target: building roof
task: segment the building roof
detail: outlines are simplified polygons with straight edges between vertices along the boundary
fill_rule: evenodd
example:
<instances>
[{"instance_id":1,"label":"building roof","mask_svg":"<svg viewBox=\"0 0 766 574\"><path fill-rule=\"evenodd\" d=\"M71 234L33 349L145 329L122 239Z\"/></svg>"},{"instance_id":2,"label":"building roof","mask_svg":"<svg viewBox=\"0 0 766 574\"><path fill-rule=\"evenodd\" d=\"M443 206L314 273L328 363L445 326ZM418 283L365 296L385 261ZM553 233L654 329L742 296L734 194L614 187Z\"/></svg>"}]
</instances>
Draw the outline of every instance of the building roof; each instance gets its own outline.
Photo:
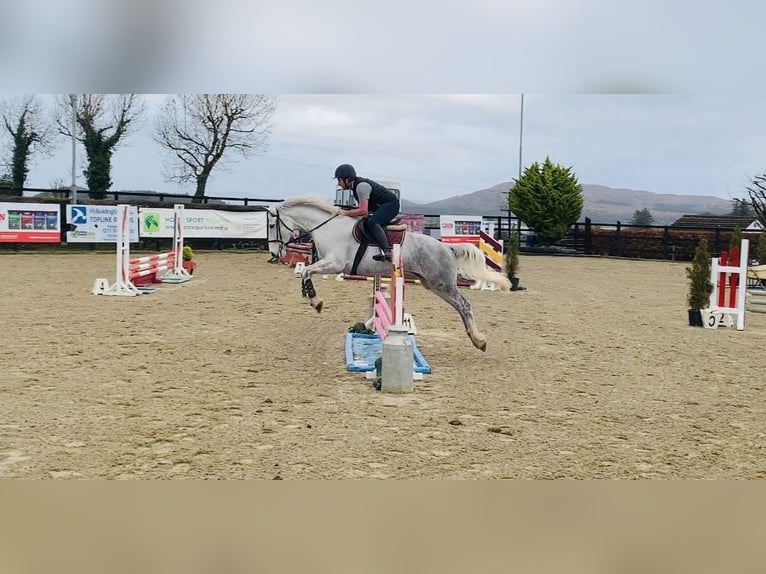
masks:
<instances>
[{"instance_id":1,"label":"building roof","mask_svg":"<svg viewBox=\"0 0 766 574\"><path fill-rule=\"evenodd\" d=\"M684 215L671 224L671 227L721 228L724 229L731 229L738 227L742 230L763 230L764 226L760 222L757 217L747 216L711 215Z\"/></svg>"}]
</instances>

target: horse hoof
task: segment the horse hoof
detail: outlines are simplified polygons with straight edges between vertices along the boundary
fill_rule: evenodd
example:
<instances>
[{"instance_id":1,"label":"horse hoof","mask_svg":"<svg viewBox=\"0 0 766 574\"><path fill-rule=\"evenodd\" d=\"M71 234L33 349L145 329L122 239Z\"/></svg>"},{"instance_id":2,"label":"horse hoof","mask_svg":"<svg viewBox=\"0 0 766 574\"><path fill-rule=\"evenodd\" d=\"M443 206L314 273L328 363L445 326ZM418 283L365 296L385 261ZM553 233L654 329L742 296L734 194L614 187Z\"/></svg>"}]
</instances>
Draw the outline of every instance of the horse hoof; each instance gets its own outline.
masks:
<instances>
[{"instance_id":1,"label":"horse hoof","mask_svg":"<svg viewBox=\"0 0 766 574\"><path fill-rule=\"evenodd\" d=\"M486 347L487 345L486 340L478 340L471 338L471 340L475 347L480 350L484 352L486 351Z\"/></svg>"},{"instance_id":2,"label":"horse hoof","mask_svg":"<svg viewBox=\"0 0 766 574\"><path fill-rule=\"evenodd\" d=\"M474 346L485 353L487 344L486 339L483 335L479 333L475 335L472 335L471 332L467 331L469 338Z\"/></svg>"}]
</instances>

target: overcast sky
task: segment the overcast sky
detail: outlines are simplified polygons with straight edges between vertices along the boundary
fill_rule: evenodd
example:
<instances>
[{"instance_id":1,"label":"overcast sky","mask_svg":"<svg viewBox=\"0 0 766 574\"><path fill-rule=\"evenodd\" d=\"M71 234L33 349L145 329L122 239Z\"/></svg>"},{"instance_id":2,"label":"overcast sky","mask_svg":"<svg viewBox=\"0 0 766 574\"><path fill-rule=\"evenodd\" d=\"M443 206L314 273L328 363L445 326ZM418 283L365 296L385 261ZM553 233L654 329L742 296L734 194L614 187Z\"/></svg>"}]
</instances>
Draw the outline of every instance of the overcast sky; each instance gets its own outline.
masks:
<instances>
[{"instance_id":1,"label":"overcast sky","mask_svg":"<svg viewBox=\"0 0 766 574\"><path fill-rule=\"evenodd\" d=\"M280 93L269 153L214 173L208 188L211 194L283 198L308 193L333 194L331 176L337 163L351 162L367 177L399 181L407 199L429 201L471 192L510 180L518 174L519 94L525 92L523 164L549 157L572 168L581 182L669 193L738 196L752 176L766 169L766 77L762 73L762 33L766 4L763 0L646 0L630 2L607 0L389 0L383 3L370 0L219 0L213 3L197 0L30 0L3 3L0 42L0 76L3 93ZM161 96L152 96L144 128L114 153L113 188L192 192L162 181L159 147L151 140L152 114ZM71 158L68 144L63 140L54 157L34 162L28 184L47 188L56 179L69 182ZM400 96L404 94L510 94L482 96Z\"/></svg>"},{"instance_id":2,"label":"overcast sky","mask_svg":"<svg viewBox=\"0 0 766 574\"><path fill-rule=\"evenodd\" d=\"M333 170L338 163L352 162L362 176L400 182L404 198L416 201L433 201L486 188L516 177L519 169L520 95L279 95L269 150L263 155L237 162L225 171L215 171L207 187L210 195L275 198L317 193L332 198L334 191ZM549 155L554 162L572 167L580 182L666 193L711 195L725 198L741 196L752 175L766 171L766 99L762 96L603 95L571 94L547 95L525 94L522 157L524 167ZM152 140L153 114L165 95L146 95L146 118L141 129L126 140L113 156L113 189L193 193L193 187L182 187L163 181L161 146ZM71 142L62 137L52 157L34 159L27 186L48 187L57 179L71 183ZM78 146L78 183L82 186L83 150Z\"/></svg>"}]
</instances>

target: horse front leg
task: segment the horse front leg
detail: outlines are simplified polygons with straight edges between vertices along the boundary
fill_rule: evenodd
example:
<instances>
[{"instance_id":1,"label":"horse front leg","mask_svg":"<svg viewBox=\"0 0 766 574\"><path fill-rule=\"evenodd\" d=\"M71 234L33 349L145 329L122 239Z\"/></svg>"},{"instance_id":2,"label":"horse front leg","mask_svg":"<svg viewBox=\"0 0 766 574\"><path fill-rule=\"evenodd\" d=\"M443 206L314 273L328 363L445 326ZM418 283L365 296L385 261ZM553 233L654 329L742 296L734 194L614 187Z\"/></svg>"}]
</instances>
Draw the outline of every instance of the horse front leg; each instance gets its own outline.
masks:
<instances>
[{"instance_id":1,"label":"horse front leg","mask_svg":"<svg viewBox=\"0 0 766 574\"><path fill-rule=\"evenodd\" d=\"M313 274L320 274L337 273L342 270L342 265L331 259L321 259L303 269L301 275L301 285L302 295L309 298L310 305L318 312L321 312L323 305L323 300L317 296L311 276Z\"/></svg>"}]
</instances>

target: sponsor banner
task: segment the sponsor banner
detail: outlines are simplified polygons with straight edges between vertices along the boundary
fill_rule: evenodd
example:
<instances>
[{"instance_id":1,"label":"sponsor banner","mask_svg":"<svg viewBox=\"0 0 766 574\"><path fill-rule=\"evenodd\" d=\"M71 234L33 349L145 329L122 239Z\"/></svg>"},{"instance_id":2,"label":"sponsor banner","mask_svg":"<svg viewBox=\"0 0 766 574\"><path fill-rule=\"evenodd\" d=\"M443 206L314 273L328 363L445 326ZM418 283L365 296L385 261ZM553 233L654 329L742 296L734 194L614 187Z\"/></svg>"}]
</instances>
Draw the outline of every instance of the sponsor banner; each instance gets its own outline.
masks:
<instances>
[{"instance_id":1,"label":"sponsor banner","mask_svg":"<svg viewBox=\"0 0 766 574\"><path fill-rule=\"evenodd\" d=\"M407 224L409 228L409 231L419 233L425 233L425 219L424 215L406 214L400 214L399 216L402 222Z\"/></svg>"},{"instance_id":2,"label":"sponsor banner","mask_svg":"<svg viewBox=\"0 0 766 574\"><path fill-rule=\"evenodd\" d=\"M117 242L118 218L118 206L86 205L68 205L66 209L66 219L69 226L67 233L67 242L75 243L80 242L97 243L101 242L112 243ZM138 228L138 209L134 206L129 206L129 242L135 242L139 241Z\"/></svg>"},{"instance_id":3,"label":"sponsor banner","mask_svg":"<svg viewBox=\"0 0 766 574\"><path fill-rule=\"evenodd\" d=\"M183 238L215 238L230 239L234 238L253 239L267 239L267 222L266 211L236 212L201 209L184 209ZM170 208L139 208L139 232L141 237L173 238L174 210Z\"/></svg>"},{"instance_id":4,"label":"sponsor banner","mask_svg":"<svg viewBox=\"0 0 766 574\"><path fill-rule=\"evenodd\" d=\"M440 218L440 238L442 242L449 243L472 243L478 245L480 241L480 233L482 225L482 216L465 215L459 216L442 215Z\"/></svg>"},{"instance_id":5,"label":"sponsor banner","mask_svg":"<svg viewBox=\"0 0 766 574\"><path fill-rule=\"evenodd\" d=\"M17 243L61 243L60 208L58 204L30 203L0 203L0 242Z\"/></svg>"}]
</instances>

